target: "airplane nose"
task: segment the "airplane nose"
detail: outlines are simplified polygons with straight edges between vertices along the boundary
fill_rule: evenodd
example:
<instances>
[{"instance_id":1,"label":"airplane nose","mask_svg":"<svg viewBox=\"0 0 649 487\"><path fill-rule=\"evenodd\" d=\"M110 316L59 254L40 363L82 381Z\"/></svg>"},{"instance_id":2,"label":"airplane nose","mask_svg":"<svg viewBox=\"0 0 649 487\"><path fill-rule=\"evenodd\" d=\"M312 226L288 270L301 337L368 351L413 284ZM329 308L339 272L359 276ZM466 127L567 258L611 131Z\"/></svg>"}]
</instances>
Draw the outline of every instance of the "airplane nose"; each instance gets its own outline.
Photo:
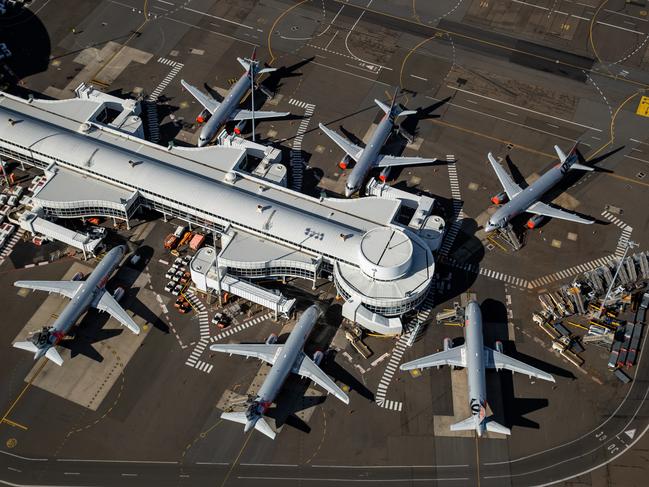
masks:
<instances>
[{"instance_id":1,"label":"airplane nose","mask_svg":"<svg viewBox=\"0 0 649 487\"><path fill-rule=\"evenodd\" d=\"M198 147L204 147L206 144L206 140L205 140L201 138L199 138L198 143Z\"/></svg>"},{"instance_id":2,"label":"airplane nose","mask_svg":"<svg viewBox=\"0 0 649 487\"><path fill-rule=\"evenodd\" d=\"M485 232L488 233L489 233L495 230L496 228L496 226L490 223L488 223L485 227Z\"/></svg>"},{"instance_id":3,"label":"airplane nose","mask_svg":"<svg viewBox=\"0 0 649 487\"><path fill-rule=\"evenodd\" d=\"M350 197L354 192L353 189L349 188L350 187L345 187L345 195L346 197Z\"/></svg>"},{"instance_id":4,"label":"airplane nose","mask_svg":"<svg viewBox=\"0 0 649 487\"><path fill-rule=\"evenodd\" d=\"M256 421L254 420L250 420L245 424L244 429L244 433L246 433L251 429L254 427Z\"/></svg>"}]
</instances>

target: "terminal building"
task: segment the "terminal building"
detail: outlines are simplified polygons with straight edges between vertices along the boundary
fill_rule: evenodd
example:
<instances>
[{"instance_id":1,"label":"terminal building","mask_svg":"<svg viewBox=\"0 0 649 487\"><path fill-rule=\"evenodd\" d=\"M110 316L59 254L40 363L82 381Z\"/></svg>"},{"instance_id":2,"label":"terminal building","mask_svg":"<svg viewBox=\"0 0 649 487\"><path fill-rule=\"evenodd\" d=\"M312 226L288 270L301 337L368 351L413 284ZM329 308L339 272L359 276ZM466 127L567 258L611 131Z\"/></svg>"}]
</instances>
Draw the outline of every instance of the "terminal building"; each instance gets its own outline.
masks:
<instances>
[{"instance_id":1,"label":"terminal building","mask_svg":"<svg viewBox=\"0 0 649 487\"><path fill-rule=\"evenodd\" d=\"M315 198L286 188L286 168L279 163L281 151L232 137L221 137L221 145L201 148L163 147L144 140L139 104L131 100L122 100L81 85L75 99L55 101L24 99L0 92L0 157L43 169L46 181L33 196L31 212L45 217L76 218L103 216L128 222L141 206L159 211L165 218L178 218L222 241L219 252L209 246L198 251L189 265L195 288L206 293L228 291L268 306L279 313L289 313L294 301L254 284L259 279L297 277L316 283L317 278L331 278L344 301L343 316L372 331L385 334L402 333L401 316L420 305L431 287L435 270L433 252L439 248L444 232L444 221L432 212L435 201L373 182L368 187L368 197L356 199Z\"/></svg>"}]
</instances>

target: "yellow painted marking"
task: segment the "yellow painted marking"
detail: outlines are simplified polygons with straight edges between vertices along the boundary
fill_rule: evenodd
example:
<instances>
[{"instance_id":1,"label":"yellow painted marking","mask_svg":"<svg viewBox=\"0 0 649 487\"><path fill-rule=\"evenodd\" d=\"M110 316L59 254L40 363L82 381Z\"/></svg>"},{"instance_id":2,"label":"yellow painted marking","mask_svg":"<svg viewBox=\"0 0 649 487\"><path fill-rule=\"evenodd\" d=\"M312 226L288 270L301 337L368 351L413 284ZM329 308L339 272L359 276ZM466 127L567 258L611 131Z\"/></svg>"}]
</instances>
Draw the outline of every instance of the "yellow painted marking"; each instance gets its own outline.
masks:
<instances>
[{"instance_id":1,"label":"yellow painted marking","mask_svg":"<svg viewBox=\"0 0 649 487\"><path fill-rule=\"evenodd\" d=\"M240 458L255 430L254 429L249 432L247 437L241 449L228 472L224 478L222 484L221 482L221 487L224 487L228 480L235 467L236 467Z\"/></svg>"},{"instance_id":2,"label":"yellow painted marking","mask_svg":"<svg viewBox=\"0 0 649 487\"><path fill-rule=\"evenodd\" d=\"M486 238L494 245L500 248L501 250L506 252L507 250L505 247L492 237L490 236Z\"/></svg>"},{"instance_id":3,"label":"yellow painted marking","mask_svg":"<svg viewBox=\"0 0 649 487\"><path fill-rule=\"evenodd\" d=\"M16 427L25 431L29 428L21 424L5 418L2 422L3 422L11 426Z\"/></svg>"},{"instance_id":4,"label":"yellow painted marking","mask_svg":"<svg viewBox=\"0 0 649 487\"><path fill-rule=\"evenodd\" d=\"M0 424L4 424L10 414L16 406L20 400L26 392L31 386L33 382L43 369L47 361L42 359L41 364L25 386L13 402L5 413L0 421Z\"/></svg>"},{"instance_id":5,"label":"yellow painted marking","mask_svg":"<svg viewBox=\"0 0 649 487\"><path fill-rule=\"evenodd\" d=\"M17 444L17 440L14 438L9 438L6 442L6 446L11 449L12 448L14 448Z\"/></svg>"},{"instance_id":6,"label":"yellow painted marking","mask_svg":"<svg viewBox=\"0 0 649 487\"><path fill-rule=\"evenodd\" d=\"M270 56L269 65L272 65L276 58L272 50L271 43L272 45L272 35L275 31L278 24L282 19L285 16L294 9L299 6L307 2L309 0L303 0L290 7L279 15L276 19L271 27L268 32L267 44Z\"/></svg>"},{"instance_id":7,"label":"yellow painted marking","mask_svg":"<svg viewBox=\"0 0 649 487\"><path fill-rule=\"evenodd\" d=\"M637 116L638 115L646 117L649 117L649 97L645 96L642 96L638 105L636 112Z\"/></svg>"}]
</instances>

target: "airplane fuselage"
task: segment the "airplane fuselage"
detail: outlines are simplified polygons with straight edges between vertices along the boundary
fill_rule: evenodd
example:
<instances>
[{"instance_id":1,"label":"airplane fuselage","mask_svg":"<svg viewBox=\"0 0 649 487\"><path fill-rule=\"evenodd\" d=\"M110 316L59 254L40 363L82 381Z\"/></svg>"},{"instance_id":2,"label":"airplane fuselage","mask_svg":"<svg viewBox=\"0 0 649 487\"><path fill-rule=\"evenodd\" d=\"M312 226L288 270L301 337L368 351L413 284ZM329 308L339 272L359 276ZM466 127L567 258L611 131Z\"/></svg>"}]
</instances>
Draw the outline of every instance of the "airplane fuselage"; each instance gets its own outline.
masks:
<instances>
[{"instance_id":1,"label":"airplane fuselage","mask_svg":"<svg viewBox=\"0 0 649 487\"><path fill-rule=\"evenodd\" d=\"M199 137L198 146L202 147L209 143L214 137L221 126L228 122L231 118L232 113L238 108L241 101L251 86L250 74L247 70L232 87L218 107L210 117L201 131Z\"/></svg>"},{"instance_id":2,"label":"airplane fuselage","mask_svg":"<svg viewBox=\"0 0 649 487\"><path fill-rule=\"evenodd\" d=\"M479 304L475 301L470 301L465 308L465 342L466 364L468 383L469 404L472 416L476 419L476 430L480 436L484 430L484 426L483 422L486 417L486 407L487 403L486 390L485 364L482 322L482 317Z\"/></svg>"},{"instance_id":3,"label":"airplane fuselage","mask_svg":"<svg viewBox=\"0 0 649 487\"><path fill-rule=\"evenodd\" d=\"M52 345L56 345L70 330L75 324L79 318L91 305L99 293L103 291L106 283L114 270L119 264L125 252L124 246L118 246L109 251L85 281L83 281L79 289L58 317L54 323L50 339Z\"/></svg>"},{"instance_id":4,"label":"airplane fuselage","mask_svg":"<svg viewBox=\"0 0 649 487\"><path fill-rule=\"evenodd\" d=\"M345 194L347 198L359 190L365 181L369 172L374 166L383 146L391 134L393 127L393 120L387 113L381 120L367 145L363 150L359 158L348 177L345 188Z\"/></svg>"},{"instance_id":5,"label":"airplane fuselage","mask_svg":"<svg viewBox=\"0 0 649 487\"><path fill-rule=\"evenodd\" d=\"M266 410L275 399L287 377L295 368L299 369L302 350L306 341L317 321L321 313L320 309L316 306L311 306L304 312L291 332L286 342L279 351L279 355L276 359L267 377L260 388L256 399Z\"/></svg>"},{"instance_id":6,"label":"airplane fuselage","mask_svg":"<svg viewBox=\"0 0 649 487\"><path fill-rule=\"evenodd\" d=\"M491 217L485 229L487 232L499 228L504 228L511 219L524 212L532 205L541 199L544 194L562 180L568 169L565 164L558 164L548 171L522 191L517 194L509 201L498 209Z\"/></svg>"}]
</instances>

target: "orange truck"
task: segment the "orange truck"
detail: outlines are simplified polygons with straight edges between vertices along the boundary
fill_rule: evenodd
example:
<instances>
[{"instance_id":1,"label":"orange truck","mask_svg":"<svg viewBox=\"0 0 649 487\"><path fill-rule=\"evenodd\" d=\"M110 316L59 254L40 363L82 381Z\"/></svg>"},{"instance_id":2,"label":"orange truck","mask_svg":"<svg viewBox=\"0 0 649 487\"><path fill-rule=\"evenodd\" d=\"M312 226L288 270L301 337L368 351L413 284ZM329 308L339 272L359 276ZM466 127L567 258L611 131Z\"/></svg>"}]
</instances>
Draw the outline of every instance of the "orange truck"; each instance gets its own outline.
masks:
<instances>
[{"instance_id":1,"label":"orange truck","mask_svg":"<svg viewBox=\"0 0 649 487\"><path fill-rule=\"evenodd\" d=\"M178 236L177 238L174 234L170 234L165 237L164 242L164 248L168 250L174 249L178 242Z\"/></svg>"}]
</instances>

